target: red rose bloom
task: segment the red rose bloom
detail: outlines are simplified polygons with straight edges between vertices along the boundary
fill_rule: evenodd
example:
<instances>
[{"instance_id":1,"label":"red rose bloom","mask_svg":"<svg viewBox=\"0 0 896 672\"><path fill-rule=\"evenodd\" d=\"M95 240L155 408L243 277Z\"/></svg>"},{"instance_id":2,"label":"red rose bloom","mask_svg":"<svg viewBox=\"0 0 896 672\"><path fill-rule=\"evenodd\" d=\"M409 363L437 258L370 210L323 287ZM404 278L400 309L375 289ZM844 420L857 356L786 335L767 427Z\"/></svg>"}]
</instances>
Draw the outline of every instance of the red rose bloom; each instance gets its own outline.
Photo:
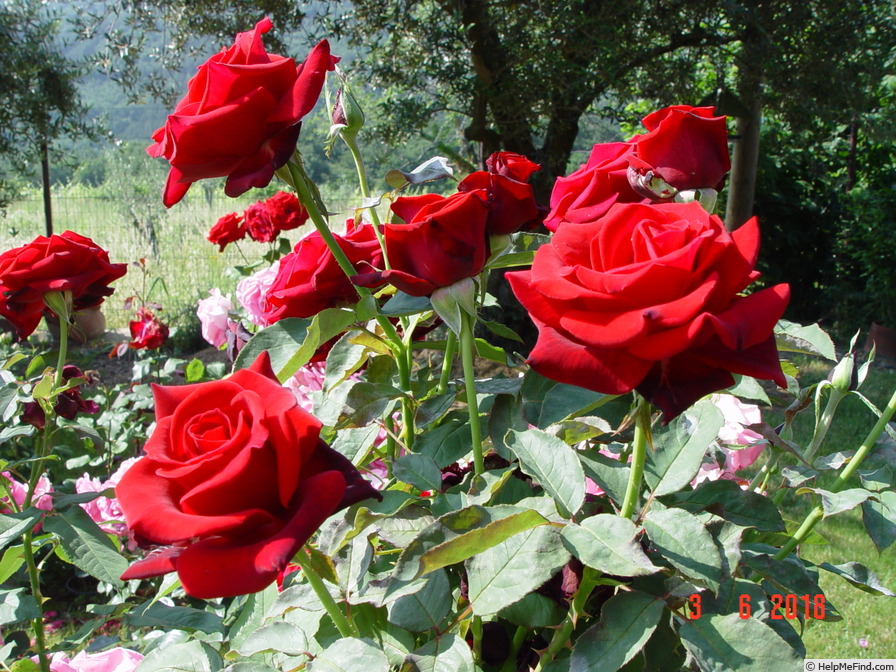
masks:
<instances>
[{"instance_id":1,"label":"red rose bloom","mask_svg":"<svg viewBox=\"0 0 896 672\"><path fill-rule=\"evenodd\" d=\"M468 192L481 189L487 192L490 206L486 224L487 235L506 235L524 229L530 229L540 222L539 209L535 200L533 189L527 182L530 176L540 169L540 165L534 163L521 155L508 152L498 152L491 155L487 161L488 171L478 171L471 174L459 183L457 191Z\"/></svg>"},{"instance_id":2,"label":"red rose bloom","mask_svg":"<svg viewBox=\"0 0 896 672\"><path fill-rule=\"evenodd\" d=\"M677 190L708 188L720 189L726 173L730 169L725 118L713 116L713 107L674 106L654 112L641 120L649 132L635 136L626 142L596 144L586 164L566 177L557 179L551 197L551 210L545 221L545 227L555 232L562 222L581 223L592 222L602 216L616 203L644 203L661 199L643 184L652 177L659 177Z\"/></svg>"},{"instance_id":3,"label":"red rose bloom","mask_svg":"<svg viewBox=\"0 0 896 672\"><path fill-rule=\"evenodd\" d=\"M238 34L234 45L210 58L189 82L187 94L178 104L164 126L153 134L154 143L147 150L151 156L167 158L171 165L163 197L166 206L170 207L182 199L192 183L201 179L226 176L225 194L235 198L253 187L263 187L269 183L277 169L284 165L295 148L302 118L311 111L319 97L328 70L333 70L336 59L330 55L328 42L322 41L313 49L304 63L297 65L293 59L266 53L261 36L272 28L271 20L263 18L252 31Z\"/></svg>"},{"instance_id":4,"label":"red rose bloom","mask_svg":"<svg viewBox=\"0 0 896 672\"><path fill-rule=\"evenodd\" d=\"M234 212L226 214L219 219L209 232L206 239L211 243L219 245L219 251L223 252L227 245L233 242L243 239L248 231L243 220L243 216Z\"/></svg>"},{"instance_id":5,"label":"red rose bloom","mask_svg":"<svg viewBox=\"0 0 896 672\"><path fill-rule=\"evenodd\" d=\"M165 546L132 565L121 578L146 578L176 571L187 594L206 599L258 592L272 583L323 521L339 509L377 494L350 463L319 438L321 423L299 406L292 392L278 384L266 352L248 369L239 370L225 380L179 386L153 386L157 424L145 447L146 456L134 464L115 489L129 527L141 546Z\"/></svg>"},{"instance_id":6,"label":"red rose bloom","mask_svg":"<svg viewBox=\"0 0 896 672\"><path fill-rule=\"evenodd\" d=\"M261 201L252 205L244 211L244 217L248 233L251 239L257 242L268 243L273 242L277 236L277 232L273 224L269 211Z\"/></svg>"},{"instance_id":7,"label":"red rose bloom","mask_svg":"<svg viewBox=\"0 0 896 672\"><path fill-rule=\"evenodd\" d=\"M551 379L608 394L619 394L635 389L664 412L667 422L703 396L734 384L732 372L785 384L772 331L789 300L789 286L779 285L745 296L739 295L758 274L753 270L759 247L758 225L755 218L731 234L718 217L707 214L697 203L657 205L625 204L615 205L606 216L594 222L560 227L551 242L538 249L531 270L507 274L511 287L539 329L539 338L528 360L535 370Z\"/></svg>"},{"instance_id":8,"label":"red rose bloom","mask_svg":"<svg viewBox=\"0 0 896 672\"><path fill-rule=\"evenodd\" d=\"M131 349L158 349L169 336L169 328L155 317L152 312L144 307L137 311L136 320L128 322L132 341L128 344Z\"/></svg>"},{"instance_id":9,"label":"red rose bloom","mask_svg":"<svg viewBox=\"0 0 896 672\"><path fill-rule=\"evenodd\" d=\"M465 278L472 277L480 273L487 259L489 250L486 232L486 222L488 215L487 194L483 189L465 193L457 193L447 198L433 194L398 198L392 205L392 210L406 222L387 224L383 227L387 255L392 269L360 274L352 279L359 285L374 287L386 282L413 296L428 296L438 288L447 287Z\"/></svg>"},{"instance_id":10,"label":"red rose bloom","mask_svg":"<svg viewBox=\"0 0 896 672\"><path fill-rule=\"evenodd\" d=\"M28 244L8 251L0 255L0 315L13 324L20 339L29 336L39 324L45 305L42 298L48 291L71 292L74 311L98 305L115 291L108 284L126 274L127 265L110 263L108 253L88 238L67 230L62 235L40 236Z\"/></svg>"},{"instance_id":11,"label":"red rose bloom","mask_svg":"<svg viewBox=\"0 0 896 672\"><path fill-rule=\"evenodd\" d=\"M630 159L630 164L634 172L641 176L657 175L677 190L708 188L720 190L731 164L728 149L726 116L714 116L714 107L673 106L654 112L641 120L649 132L635 137L636 145L634 154Z\"/></svg>"},{"instance_id":12,"label":"red rose bloom","mask_svg":"<svg viewBox=\"0 0 896 672\"><path fill-rule=\"evenodd\" d=\"M273 196L264 201L264 205L268 212L273 226L277 232L296 229L300 227L307 221L309 214L301 204L295 195L287 192L279 191Z\"/></svg>"},{"instance_id":13,"label":"red rose bloom","mask_svg":"<svg viewBox=\"0 0 896 672\"><path fill-rule=\"evenodd\" d=\"M336 261L318 232L313 231L297 243L292 252L281 258L276 278L267 291L263 304L265 317L268 325L287 317L309 318L325 309L356 302L359 298L356 290ZM347 233L343 236L334 234L337 243L355 267L362 263L378 266L382 264L382 253L374 231L371 225L354 226L353 220L348 220Z\"/></svg>"}]
</instances>

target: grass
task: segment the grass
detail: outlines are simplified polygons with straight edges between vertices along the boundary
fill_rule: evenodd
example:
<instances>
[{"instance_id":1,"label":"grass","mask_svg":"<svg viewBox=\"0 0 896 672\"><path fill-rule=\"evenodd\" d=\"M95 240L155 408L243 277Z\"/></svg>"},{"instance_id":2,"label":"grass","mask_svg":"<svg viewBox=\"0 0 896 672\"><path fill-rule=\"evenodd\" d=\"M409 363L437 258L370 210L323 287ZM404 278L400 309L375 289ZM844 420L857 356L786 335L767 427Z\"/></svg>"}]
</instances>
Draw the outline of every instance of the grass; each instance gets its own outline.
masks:
<instances>
[{"instance_id":1,"label":"grass","mask_svg":"<svg viewBox=\"0 0 896 672\"><path fill-rule=\"evenodd\" d=\"M820 584L828 599L844 615L844 620L836 623L810 622L803 636L809 658L896 658L896 630L891 626L896 620L896 598L869 595L856 589L837 576L822 570ZM838 564L853 561L863 564L876 573L884 586L896 590L896 545L879 554L865 531L860 508L824 519L815 530L830 543L823 545L803 545L800 551L803 557L816 564L827 562ZM876 419L858 398L848 397L841 404L820 455L857 448L868 433ZM885 405L896 388L896 372L874 364L861 391L880 408ZM831 367L819 360L798 360L800 382L804 387L825 377ZM814 504L814 495L804 494L785 499L784 514L789 520L801 521ZM815 420L811 407L796 418L795 437L798 444L805 447L811 436ZM784 418L780 411L764 413L766 421L774 425ZM867 463L871 468L882 459L872 454ZM825 474L821 487L834 476ZM859 639L867 640L868 647L859 645ZM860 487L857 477L855 487Z\"/></svg>"}]
</instances>

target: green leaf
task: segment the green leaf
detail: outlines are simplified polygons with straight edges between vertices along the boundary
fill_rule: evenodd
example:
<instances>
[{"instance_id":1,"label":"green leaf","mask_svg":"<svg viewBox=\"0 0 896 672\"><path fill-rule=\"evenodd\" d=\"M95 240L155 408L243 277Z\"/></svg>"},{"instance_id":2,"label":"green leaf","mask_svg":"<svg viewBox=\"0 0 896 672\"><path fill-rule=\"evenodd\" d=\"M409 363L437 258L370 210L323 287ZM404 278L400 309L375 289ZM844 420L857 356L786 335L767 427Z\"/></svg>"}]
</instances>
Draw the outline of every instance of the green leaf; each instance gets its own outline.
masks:
<instances>
[{"instance_id":1,"label":"green leaf","mask_svg":"<svg viewBox=\"0 0 896 672\"><path fill-rule=\"evenodd\" d=\"M884 595L890 597L896 597L894 593L883 585L877 575L867 567L857 562L850 562L839 565L835 565L825 562L818 566L840 576L854 586L865 592L875 595Z\"/></svg>"},{"instance_id":2,"label":"green leaf","mask_svg":"<svg viewBox=\"0 0 896 672\"><path fill-rule=\"evenodd\" d=\"M265 589L247 596L234 623L230 626L228 635L232 648L239 649L243 644L263 623L267 614L279 594L275 583Z\"/></svg>"},{"instance_id":3,"label":"green leaf","mask_svg":"<svg viewBox=\"0 0 896 672\"><path fill-rule=\"evenodd\" d=\"M0 549L4 548L11 543L25 532L33 527L40 519L44 512L35 507L31 507L19 513L0 514Z\"/></svg>"},{"instance_id":4,"label":"green leaf","mask_svg":"<svg viewBox=\"0 0 896 672\"><path fill-rule=\"evenodd\" d=\"M388 300L381 309L382 314L388 316L407 316L426 312L432 310L432 305L428 297L415 297L398 290L393 297Z\"/></svg>"},{"instance_id":5,"label":"green leaf","mask_svg":"<svg viewBox=\"0 0 896 672\"><path fill-rule=\"evenodd\" d=\"M762 386L757 379L747 376L734 376L737 381L735 386L728 389L727 393L743 399L747 399L771 406L771 402L767 394Z\"/></svg>"},{"instance_id":6,"label":"green leaf","mask_svg":"<svg viewBox=\"0 0 896 672\"><path fill-rule=\"evenodd\" d=\"M577 386L565 384L558 384L546 391L536 426L544 428L568 418L578 417L586 414L615 397L615 395L607 395L599 393Z\"/></svg>"},{"instance_id":7,"label":"green leaf","mask_svg":"<svg viewBox=\"0 0 896 672\"><path fill-rule=\"evenodd\" d=\"M583 468L584 473L599 485L604 492L618 505L622 504L630 473L630 467L617 459L608 457L594 450L588 451L577 451L577 455Z\"/></svg>"},{"instance_id":8,"label":"green leaf","mask_svg":"<svg viewBox=\"0 0 896 672\"><path fill-rule=\"evenodd\" d=\"M440 469L455 463L470 453L472 448L471 434L468 420L464 418L451 418L436 427L422 434L414 444L414 450L423 455L430 457Z\"/></svg>"},{"instance_id":9,"label":"green leaf","mask_svg":"<svg viewBox=\"0 0 896 672\"><path fill-rule=\"evenodd\" d=\"M16 414L18 407L18 397L17 386L10 384L0 387L0 420L7 422Z\"/></svg>"},{"instance_id":10,"label":"green leaf","mask_svg":"<svg viewBox=\"0 0 896 672\"><path fill-rule=\"evenodd\" d=\"M412 485L420 490L441 490L442 483L440 470L438 465L430 456L422 454L407 454L393 461L393 476L402 482Z\"/></svg>"},{"instance_id":11,"label":"green leaf","mask_svg":"<svg viewBox=\"0 0 896 672\"><path fill-rule=\"evenodd\" d=\"M79 507L71 507L58 515L47 517L43 527L49 532L59 537L62 547L75 566L96 578L119 587L124 585L119 577L127 569L128 563L109 538L87 514Z\"/></svg>"},{"instance_id":12,"label":"green leaf","mask_svg":"<svg viewBox=\"0 0 896 672\"><path fill-rule=\"evenodd\" d=\"M341 638L331 644L312 661L307 664L306 669L309 672L389 672L389 662L384 653L369 640L354 638Z\"/></svg>"},{"instance_id":13,"label":"green leaf","mask_svg":"<svg viewBox=\"0 0 896 672\"><path fill-rule=\"evenodd\" d=\"M19 588L17 589L0 591L0 625L5 625L10 623L39 618L42 616L41 611L36 601L26 588Z\"/></svg>"},{"instance_id":14,"label":"green leaf","mask_svg":"<svg viewBox=\"0 0 896 672\"><path fill-rule=\"evenodd\" d=\"M569 668L570 672L615 672L634 657L644 646L658 625L664 609L663 600L637 591L618 593L605 602L601 611L601 620L581 635L574 645Z\"/></svg>"},{"instance_id":15,"label":"green leaf","mask_svg":"<svg viewBox=\"0 0 896 672\"><path fill-rule=\"evenodd\" d=\"M669 508L662 510L650 509L644 520L644 526L652 543L666 560L688 577L701 581L716 592L722 579L722 562L720 552L711 536L697 517L681 509Z\"/></svg>"},{"instance_id":16,"label":"green leaf","mask_svg":"<svg viewBox=\"0 0 896 672\"><path fill-rule=\"evenodd\" d=\"M524 431L528 428L528 423L523 416L522 407L516 394L500 393L495 396L491 410L488 415L488 432L496 452L506 459L511 459L510 450L504 441L509 429Z\"/></svg>"},{"instance_id":17,"label":"green leaf","mask_svg":"<svg viewBox=\"0 0 896 672\"><path fill-rule=\"evenodd\" d=\"M788 352L812 355L819 355L831 361L837 361L835 347L830 337L816 324L805 326L784 320L780 320L774 331L779 352Z\"/></svg>"},{"instance_id":18,"label":"green leaf","mask_svg":"<svg viewBox=\"0 0 896 672\"><path fill-rule=\"evenodd\" d=\"M193 358L187 365L185 368L185 379L186 383L193 383L201 381L205 374L205 366L202 361L197 358Z\"/></svg>"},{"instance_id":19,"label":"green leaf","mask_svg":"<svg viewBox=\"0 0 896 672\"><path fill-rule=\"evenodd\" d=\"M661 496L676 492L690 483L698 473L704 456L709 445L715 440L724 424L724 418L717 406L707 399L696 404L679 416L671 423L666 431L654 435L654 450L648 452L645 468L645 479L654 496Z\"/></svg>"},{"instance_id":20,"label":"green leaf","mask_svg":"<svg viewBox=\"0 0 896 672\"><path fill-rule=\"evenodd\" d=\"M448 633L434 639L407 656L402 672L475 672L471 650L465 641L456 635Z\"/></svg>"},{"instance_id":21,"label":"green leaf","mask_svg":"<svg viewBox=\"0 0 896 672\"><path fill-rule=\"evenodd\" d=\"M612 514L599 514L585 519L580 525L569 523L562 531L564 543L584 564L607 574L622 576L636 576L650 574L659 571L659 567L654 566L636 541L637 529L631 521Z\"/></svg>"},{"instance_id":22,"label":"green leaf","mask_svg":"<svg viewBox=\"0 0 896 672\"><path fill-rule=\"evenodd\" d=\"M890 491L879 492L877 498L881 501L867 500L862 504L863 520L866 530L879 552L882 552L891 546L896 540L896 492Z\"/></svg>"},{"instance_id":23,"label":"green leaf","mask_svg":"<svg viewBox=\"0 0 896 672\"><path fill-rule=\"evenodd\" d=\"M838 492L837 493L819 488L801 488L797 490L797 494L801 494L808 491L814 492L820 495L824 512L824 518L846 511L851 510L860 504L872 497L876 497L876 493L860 488L849 489Z\"/></svg>"},{"instance_id":24,"label":"green leaf","mask_svg":"<svg viewBox=\"0 0 896 672\"><path fill-rule=\"evenodd\" d=\"M742 549L743 562L752 570L771 583L779 590L793 593L799 595L815 595L823 593L818 584L817 577L811 575L802 560L792 554L780 561L774 559L772 552L778 549L759 549L754 544Z\"/></svg>"},{"instance_id":25,"label":"green leaf","mask_svg":"<svg viewBox=\"0 0 896 672\"><path fill-rule=\"evenodd\" d=\"M437 569L461 562L494 546L514 535L548 522L542 515L532 510L521 510L514 507L484 507L474 505L443 515L421 532L400 555L393 574L398 581L410 581Z\"/></svg>"},{"instance_id":26,"label":"green leaf","mask_svg":"<svg viewBox=\"0 0 896 672\"><path fill-rule=\"evenodd\" d=\"M521 532L468 559L466 563L469 599L475 615L490 615L517 601L546 582L569 561L570 554L563 545L559 532L555 527L541 526Z\"/></svg>"},{"instance_id":27,"label":"green leaf","mask_svg":"<svg viewBox=\"0 0 896 672\"><path fill-rule=\"evenodd\" d=\"M355 343L351 340L352 334L346 333L336 342L327 357L324 383L322 389L327 392L347 379L360 368L367 360L369 352L365 346Z\"/></svg>"},{"instance_id":28,"label":"green leaf","mask_svg":"<svg viewBox=\"0 0 896 672\"><path fill-rule=\"evenodd\" d=\"M522 471L531 476L550 494L562 509L562 513L569 517L581 508L585 498L585 476L575 450L555 437L536 429L521 432L510 428L505 440L508 446L519 459Z\"/></svg>"},{"instance_id":29,"label":"green leaf","mask_svg":"<svg viewBox=\"0 0 896 672\"><path fill-rule=\"evenodd\" d=\"M132 627L160 627L208 633L224 633L223 617L216 614L189 607L179 606L168 606L160 602L156 602L147 607L143 605L136 608L129 614L125 618Z\"/></svg>"},{"instance_id":30,"label":"green leaf","mask_svg":"<svg viewBox=\"0 0 896 672\"><path fill-rule=\"evenodd\" d=\"M537 628L555 626L562 622L567 612L550 598L535 592L530 592L520 600L506 607L499 612L498 616L518 626L531 627Z\"/></svg>"},{"instance_id":31,"label":"green leaf","mask_svg":"<svg viewBox=\"0 0 896 672\"><path fill-rule=\"evenodd\" d=\"M694 491L677 493L672 499L676 505L692 512L706 510L742 527L754 527L760 530L774 532L785 532L785 525L780 513L772 500L757 493L743 490L735 481L721 479L714 481L704 481Z\"/></svg>"},{"instance_id":32,"label":"green leaf","mask_svg":"<svg viewBox=\"0 0 896 672\"><path fill-rule=\"evenodd\" d=\"M414 593L402 596L388 605L388 618L389 622L401 628L416 632L420 632L437 629L452 607L451 589L446 572L441 569L428 574L422 588Z\"/></svg>"},{"instance_id":33,"label":"green leaf","mask_svg":"<svg viewBox=\"0 0 896 672\"><path fill-rule=\"evenodd\" d=\"M206 643L194 640L189 642L179 643L154 649L140 662L135 672L218 672L224 664L217 651Z\"/></svg>"},{"instance_id":34,"label":"green leaf","mask_svg":"<svg viewBox=\"0 0 896 672\"><path fill-rule=\"evenodd\" d=\"M859 471L858 474L863 486L868 490L879 491L893 487L893 473L889 466L884 465L874 470Z\"/></svg>"},{"instance_id":35,"label":"green leaf","mask_svg":"<svg viewBox=\"0 0 896 672\"><path fill-rule=\"evenodd\" d=\"M706 614L701 618L684 622L680 626L680 636L686 648L696 660L701 670L708 672L735 670L739 672L792 672L802 668L802 657L767 624L753 618L741 619L736 612L726 615Z\"/></svg>"},{"instance_id":36,"label":"green leaf","mask_svg":"<svg viewBox=\"0 0 896 672\"><path fill-rule=\"evenodd\" d=\"M13 576L24 563L24 550L22 546L14 546L6 550L0 560L0 585L9 580L10 577Z\"/></svg>"},{"instance_id":37,"label":"green leaf","mask_svg":"<svg viewBox=\"0 0 896 672\"><path fill-rule=\"evenodd\" d=\"M380 427L374 423L367 426L346 428L340 429L331 444L332 448L346 457L357 466L361 464L369 453L380 431Z\"/></svg>"},{"instance_id":38,"label":"green leaf","mask_svg":"<svg viewBox=\"0 0 896 672\"><path fill-rule=\"evenodd\" d=\"M343 332L358 319L354 311L336 308L330 308L322 311L309 320L300 318L286 318L262 330L253 336L240 352L234 364L234 370L249 367L263 351L268 351L274 371L281 382L285 382L309 361L318 348L332 338Z\"/></svg>"},{"instance_id":39,"label":"green leaf","mask_svg":"<svg viewBox=\"0 0 896 672\"><path fill-rule=\"evenodd\" d=\"M275 652L296 656L301 655L308 649L308 643L304 632L293 624L285 622L274 622L257 629L250 633L240 645L233 647L243 656L250 656L258 653Z\"/></svg>"}]
</instances>

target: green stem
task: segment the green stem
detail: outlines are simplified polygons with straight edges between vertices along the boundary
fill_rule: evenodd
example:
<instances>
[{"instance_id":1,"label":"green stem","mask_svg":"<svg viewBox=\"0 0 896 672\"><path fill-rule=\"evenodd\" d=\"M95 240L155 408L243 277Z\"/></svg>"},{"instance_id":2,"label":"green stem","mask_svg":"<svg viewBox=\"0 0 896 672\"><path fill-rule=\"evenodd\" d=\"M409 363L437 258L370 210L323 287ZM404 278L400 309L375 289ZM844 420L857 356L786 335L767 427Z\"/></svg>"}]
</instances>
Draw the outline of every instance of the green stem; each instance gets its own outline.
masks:
<instances>
[{"instance_id":1,"label":"green stem","mask_svg":"<svg viewBox=\"0 0 896 672\"><path fill-rule=\"evenodd\" d=\"M366 169L360 150L354 137L348 139L344 136L342 136L352 155L355 165L359 181L362 197L366 199L370 199L370 193ZM377 227L380 223L378 214L375 208L371 206L370 210L372 223Z\"/></svg>"},{"instance_id":2,"label":"green stem","mask_svg":"<svg viewBox=\"0 0 896 672\"><path fill-rule=\"evenodd\" d=\"M482 663L481 653L482 655L482 641L483 631L482 620L480 616L473 616L471 624L471 629L473 636L473 648L472 652L474 661L477 663Z\"/></svg>"},{"instance_id":3,"label":"green stem","mask_svg":"<svg viewBox=\"0 0 896 672\"><path fill-rule=\"evenodd\" d=\"M635 425L635 431L632 446L632 458L630 468L630 473L622 506L619 515L624 518L631 518L638 503L646 458L647 444L647 438L649 434L650 410L648 402L641 396L636 394Z\"/></svg>"},{"instance_id":4,"label":"green stem","mask_svg":"<svg viewBox=\"0 0 896 672\"><path fill-rule=\"evenodd\" d=\"M441 374L436 394L439 395L446 393L454 358L457 342L457 335L449 328L446 340L446 347L443 361Z\"/></svg>"},{"instance_id":5,"label":"green stem","mask_svg":"<svg viewBox=\"0 0 896 672\"><path fill-rule=\"evenodd\" d=\"M406 334L406 341L402 343L402 350L395 353L398 367L399 379L402 390L408 393L412 392L410 375L412 367L412 348L410 342L410 334ZM412 448L415 432L415 422L411 396L406 395L401 398L402 425L401 438L408 450Z\"/></svg>"},{"instance_id":6,"label":"green stem","mask_svg":"<svg viewBox=\"0 0 896 672\"><path fill-rule=\"evenodd\" d=\"M301 563L302 570L312 589L322 604L328 615L343 637L354 637L359 636L357 632L349 622L345 615L344 615L327 589L322 579L312 568L310 559Z\"/></svg>"},{"instance_id":7,"label":"green stem","mask_svg":"<svg viewBox=\"0 0 896 672\"><path fill-rule=\"evenodd\" d=\"M461 328L460 341L464 378L470 423L474 464L474 474L479 475L484 474L484 462L478 404L476 396L475 383L474 354L474 340L472 324L472 318L465 312L461 310Z\"/></svg>"},{"instance_id":8,"label":"green stem","mask_svg":"<svg viewBox=\"0 0 896 672\"><path fill-rule=\"evenodd\" d=\"M896 390L876 423L854 456L847 464L829 489L833 493L839 492L846 484L870 452L888 423L896 412ZM806 539L819 521L824 517L823 506L817 505L808 515L791 539L785 544L775 556L776 561L784 558Z\"/></svg>"},{"instance_id":9,"label":"green stem","mask_svg":"<svg viewBox=\"0 0 896 672\"><path fill-rule=\"evenodd\" d=\"M63 380L63 370L67 356L68 341L70 326L67 317L59 317L59 335L60 341L57 360L57 365L54 380L54 391L62 386Z\"/></svg>"},{"instance_id":10,"label":"green stem","mask_svg":"<svg viewBox=\"0 0 896 672\"><path fill-rule=\"evenodd\" d=\"M29 529L24 535L23 544L26 565L32 594L38 606L40 615L31 620L35 635L35 643L41 672L50 672L49 661L46 648L43 614L43 599L40 587L40 581L33 548L33 530Z\"/></svg>"},{"instance_id":11,"label":"green stem","mask_svg":"<svg viewBox=\"0 0 896 672\"><path fill-rule=\"evenodd\" d=\"M517 668L517 659L522 646L525 641L528 634L528 629L523 626L519 626L515 632L511 644L509 654L500 672L516 672Z\"/></svg>"},{"instance_id":12,"label":"green stem","mask_svg":"<svg viewBox=\"0 0 896 672\"><path fill-rule=\"evenodd\" d=\"M571 616L567 616L564 622L555 632L547 648L540 658L537 666L534 672L541 672L544 664L550 662L569 642L570 637L574 629L574 625Z\"/></svg>"}]
</instances>

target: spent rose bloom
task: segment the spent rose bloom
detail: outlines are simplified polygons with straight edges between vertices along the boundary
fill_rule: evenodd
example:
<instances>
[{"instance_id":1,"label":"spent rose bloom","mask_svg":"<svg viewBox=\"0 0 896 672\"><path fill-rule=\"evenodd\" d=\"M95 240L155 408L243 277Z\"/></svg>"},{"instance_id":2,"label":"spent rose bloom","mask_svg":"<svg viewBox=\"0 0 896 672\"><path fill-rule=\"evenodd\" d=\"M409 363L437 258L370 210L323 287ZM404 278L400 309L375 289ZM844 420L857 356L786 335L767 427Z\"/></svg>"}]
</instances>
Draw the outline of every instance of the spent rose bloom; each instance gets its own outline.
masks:
<instances>
[{"instance_id":1,"label":"spent rose bloom","mask_svg":"<svg viewBox=\"0 0 896 672\"><path fill-rule=\"evenodd\" d=\"M35 330L45 310L44 295L49 292L71 292L74 311L99 305L115 291L108 284L125 275L128 264L110 262L108 253L90 239L69 230L59 235L39 236L29 243L0 254L0 316L8 320L15 328L19 338L26 338Z\"/></svg>"},{"instance_id":2,"label":"spent rose bloom","mask_svg":"<svg viewBox=\"0 0 896 672\"><path fill-rule=\"evenodd\" d=\"M236 297L238 302L246 311L250 322L261 327L270 326L265 314L265 298L279 271L280 260L276 260L272 265L264 268L251 275L244 278L238 283L236 290Z\"/></svg>"},{"instance_id":3,"label":"spent rose bloom","mask_svg":"<svg viewBox=\"0 0 896 672\"><path fill-rule=\"evenodd\" d=\"M634 389L663 411L667 423L704 395L732 386L735 374L744 374L786 385L772 332L789 299L789 286L780 284L743 297L741 293L758 275L754 270L759 244L758 225L755 218L731 234L718 217L707 214L698 203L670 203L666 204L618 204L600 219L573 227L561 226L550 242L537 250L531 270L507 273L511 287L539 329L538 340L528 359L532 367L547 378L609 394L621 394Z\"/></svg>"},{"instance_id":4,"label":"spent rose bloom","mask_svg":"<svg viewBox=\"0 0 896 672\"><path fill-rule=\"evenodd\" d=\"M147 308L141 307L136 314L136 319L129 322L129 328L131 336L131 340L127 347L134 349L158 349L167 339L169 335L169 327L163 323Z\"/></svg>"},{"instance_id":5,"label":"spent rose bloom","mask_svg":"<svg viewBox=\"0 0 896 672\"><path fill-rule=\"evenodd\" d=\"M117 499L103 496L89 502L79 504L97 525L106 532L123 536L127 531L127 526L124 521L124 515ZM114 489L128 470L136 463L139 458L131 458L124 461L108 480L102 481L85 473L84 475L76 480L75 487L77 493L102 492L108 489Z\"/></svg>"},{"instance_id":6,"label":"spent rose bloom","mask_svg":"<svg viewBox=\"0 0 896 672\"><path fill-rule=\"evenodd\" d=\"M334 69L337 59L331 56L328 43L322 40L310 53L304 62L297 65L293 59L267 53L261 37L273 27L269 18L263 18L251 32L238 33L233 46L216 54L198 68L198 73L189 81L186 95L177 105L164 126L153 134L154 143L146 150L152 157L165 157L171 165L163 197L166 206L170 207L182 199L193 182L206 178L227 177L225 192L230 197L239 196L253 187L264 187L270 182L276 170L285 164L296 147L302 118L310 112L319 98L327 71Z\"/></svg>"},{"instance_id":7,"label":"spent rose bloom","mask_svg":"<svg viewBox=\"0 0 896 672\"><path fill-rule=\"evenodd\" d=\"M292 392L279 384L266 351L249 368L239 369L226 379L179 386L153 386L157 425L144 447L146 454L125 473L115 490L131 531L142 547L162 546L131 566L122 576L124 580L157 576L176 570L186 593L202 599L254 593L270 585L319 526L333 513L360 500L378 495L348 460L320 439L321 422L300 408Z\"/></svg>"},{"instance_id":8,"label":"spent rose bloom","mask_svg":"<svg viewBox=\"0 0 896 672\"><path fill-rule=\"evenodd\" d=\"M209 291L210 297L198 301L197 315L200 321L203 338L213 346L219 348L226 343L228 330L228 314L234 308L229 294L222 295L220 289L214 288Z\"/></svg>"}]
</instances>

